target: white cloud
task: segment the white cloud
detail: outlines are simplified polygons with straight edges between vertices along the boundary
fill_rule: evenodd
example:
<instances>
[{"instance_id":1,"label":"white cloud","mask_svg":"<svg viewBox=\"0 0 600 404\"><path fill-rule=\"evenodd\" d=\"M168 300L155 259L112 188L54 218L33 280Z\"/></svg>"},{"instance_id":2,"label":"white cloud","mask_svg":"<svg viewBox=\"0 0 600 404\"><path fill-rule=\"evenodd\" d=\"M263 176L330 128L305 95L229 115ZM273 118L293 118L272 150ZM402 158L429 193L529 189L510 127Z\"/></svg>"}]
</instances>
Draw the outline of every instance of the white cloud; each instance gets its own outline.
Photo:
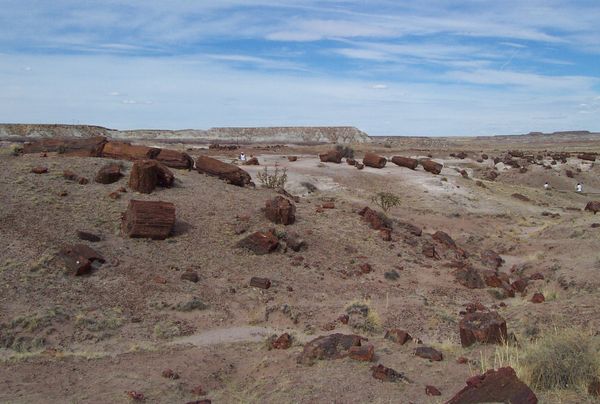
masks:
<instances>
[{"instance_id":1,"label":"white cloud","mask_svg":"<svg viewBox=\"0 0 600 404\"><path fill-rule=\"evenodd\" d=\"M378 90L383 90L388 89L388 86L384 84L376 84L372 85L372 88Z\"/></svg>"}]
</instances>

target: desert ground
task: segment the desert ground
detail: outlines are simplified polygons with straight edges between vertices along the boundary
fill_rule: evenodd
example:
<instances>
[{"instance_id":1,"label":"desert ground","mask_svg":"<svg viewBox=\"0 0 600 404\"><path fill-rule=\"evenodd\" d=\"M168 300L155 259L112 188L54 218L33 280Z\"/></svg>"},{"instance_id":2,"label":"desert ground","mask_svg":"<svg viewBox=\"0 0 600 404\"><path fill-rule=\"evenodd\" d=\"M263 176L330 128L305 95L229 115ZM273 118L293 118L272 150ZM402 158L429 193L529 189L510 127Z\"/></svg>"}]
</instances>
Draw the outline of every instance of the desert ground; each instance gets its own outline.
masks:
<instances>
[{"instance_id":1,"label":"desert ground","mask_svg":"<svg viewBox=\"0 0 600 404\"><path fill-rule=\"evenodd\" d=\"M504 365L519 366L509 347L495 344L460 345L459 322L470 304L498 312L505 320L512 345L521 346L548 333L578 330L594 335L600 327L600 277L600 218L583 209L589 201L600 200L600 168L596 163L578 158L577 152L600 152L600 142L526 144L503 141L466 140L452 146L391 139L353 146L357 161L369 150L386 157L430 158L444 165L440 174L400 167L389 161L382 169L321 162L317 154L333 148L329 145L248 146L230 151L209 149L204 145L165 145L185 151L194 159L203 154L236 164L239 151L258 158L259 166L239 166L250 174L256 187L239 187L193 170L174 170L175 186L140 195L127 187L132 161L119 161L125 175L117 182L106 186L93 180L100 167L115 160L103 158L69 157L57 153L12 155L9 143L2 145L0 159L0 403L125 403L138 400L150 403L183 403L210 400L214 403L442 403L452 398L470 377ZM164 240L128 238L121 233L121 217L131 199L173 202L177 221L170 237ZM345 358L299 363L305 344L318 337L335 333L361 335L375 348L372 362ZM264 216L265 202L281 194L262 186L258 176L265 168L272 174L276 167L287 172L286 192L296 197L294 224L274 224ZM497 269L481 256L490 249L504 260L497 270L514 280L528 279L526 290L508 298L499 287L467 287L456 279L468 267L479 273ZM106 262L86 276L68 276L57 253L65 244L87 244L104 256ZM283 240L292 233L306 242L298 252L281 244L277 250L260 256L236 245L251 232L269 230ZM359 213L365 206L381 211L371 198L380 191L397 194L400 203L385 213L393 224L390 241L369 226ZM595 402L582 385L559 390L531 387L541 403ZM375 380L370 367L381 364L405 375L399 383ZM533 158L517 157L520 169L494 160L517 148ZM384 337L389 329L407 330L413 340L403 345ZM418 346L433 347L444 355L440 362L415 356ZM293 344L287 349L271 349L272 335L291 334ZM430 236L442 230L456 242L456 248L445 245ZM83 185L63 178L66 169L91 180ZM250 286L252 276L271 280L268 290ZM78 230L100 236L96 243L78 239ZM551 153L572 152L564 162L550 157ZM434 386L442 395L426 395L426 386ZM544 303L532 303L534 293L544 294ZM115 200L108 195L122 187L127 188ZM196 283L181 275L189 272L199 275ZM42 165L49 172L35 175L31 170ZM584 193L575 193L576 182L584 183ZM436 249L434 257L425 253L428 246ZM168 368L179 377L164 377ZM422 229L418 236L409 225Z\"/></svg>"}]
</instances>

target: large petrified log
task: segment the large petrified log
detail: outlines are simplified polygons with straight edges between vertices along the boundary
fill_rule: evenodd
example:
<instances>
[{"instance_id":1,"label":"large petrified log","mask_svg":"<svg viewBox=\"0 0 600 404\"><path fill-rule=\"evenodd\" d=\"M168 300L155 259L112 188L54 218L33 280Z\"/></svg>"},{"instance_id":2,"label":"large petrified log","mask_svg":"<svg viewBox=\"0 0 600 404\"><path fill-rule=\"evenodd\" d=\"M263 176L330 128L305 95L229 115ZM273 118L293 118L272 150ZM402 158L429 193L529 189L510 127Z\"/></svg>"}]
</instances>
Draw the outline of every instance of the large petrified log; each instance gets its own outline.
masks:
<instances>
[{"instance_id":1,"label":"large petrified log","mask_svg":"<svg viewBox=\"0 0 600 404\"><path fill-rule=\"evenodd\" d=\"M600 212L600 201L589 201L586 205L584 209L586 211L590 211L594 213L595 215L599 210Z\"/></svg>"},{"instance_id":2,"label":"large petrified log","mask_svg":"<svg viewBox=\"0 0 600 404\"><path fill-rule=\"evenodd\" d=\"M103 157L126 160L153 159L161 152L161 149L138 145L132 145L126 142L108 142L104 147L102 154Z\"/></svg>"},{"instance_id":3,"label":"large petrified log","mask_svg":"<svg viewBox=\"0 0 600 404\"><path fill-rule=\"evenodd\" d=\"M120 165L115 163L110 163L103 166L98 172L95 178L95 182L103 184L111 184L118 181L123 175L121 172Z\"/></svg>"},{"instance_id":4,"label":"large petrified log","mask_svg":"<svg viewBox=\"0 0 600 404\"><path fill-rule=\"evenodd\" d=\"M340 164L343 156L343 154L340 150L334 149L323 153L319 154L320 161L323 162L330 162Z\"/></svg>"},{"instance_id":5,"label":"large petrified log","mask_svg":"<svg viewBox=\"0 0 600 404\"><path fill-rule=\"evenodd\" d=\"M175 205L169 202L157 201L149 201L131 200L127 210L122 217L122 231L126 236L134 238L148 238L161 240L167 238L171 232L175 222Z\"/></svg>"},{"instance_id":6,"label":"large petrified log","mask_svg":"<svg viewBox=\"0 0 600 404\"><path fill-rule=\"evenodd\" d=\"M167 167L155 160L139 160L134 162L131 170L129 182L130 188L141 193L151 193L157 185L164 187L171 187L174 181L174 175Z\"/></svg>"},{"instance_id":7,"label":"large petrified log","mask_svg":"<svg viewBox=\"0 0 600 404\"><path fill-rule=\"evenodd\" d=\"M295 214L296 208L293 202L281 196L276 196L275 198L267 200L265 204L265 215L272 223L288 225L295 223Z\"/></svg>"},{"instance_id":8,"label":"large petrified log","mask_svg":"<svg viewBox=\"0 0 600 404\"><path fill-rule=\"evenodd\" d=\"M420 161L420 162L424 169L429 172L435 174L440 174L441 171L443 167L443 165L432 160L426 159L424 159Z\"/></svg>"},{"instance_id":9,"label":"large petrified log","mask_svg":"<svg viewBox=\"0 0 600 404\"><path fill-rule=\"evenodd\" d=\"M395 164L399 166L406 167L410 169L414 170L417 168L418 164L418 160L406 157L400 156L393 156L391 161Z\"/></svg>"},{"instance_id":10,"label":"large petrified log","mask_svg":"<svg viewBox=\"0 0 600 404\"><path fill-rule=\"evenodd\" d=\"M186 153L168 149L161 149L154 159L160 162L168 167L179 169L187 169L191 170L193 168L194 162L192 158Z\"/></svg>"},{"instance_id":11,"label":"large petrified log","mask_svg":"<svg viewBox=\"0 0 600 404\"><path fill-rule=\"evenodd\" d=\"M199 173L204 173L227 181L228 183L239 186L243 186L252 184L250 175L245 171L235 165L223 162L219 160L206 156L199 156L196 161L196 168Z\"/></svg>"},{"instance_id":12,"label":"large petrified log","mask_svg":"<svg viewBox=\"0 0 600 404\"><path fill-rule=\"evenodd\" d=\"M366 152L364 157L363 160L363 164L370 167L377 168L382 168L386 165L387 161L387 159L374 153L370 152Z\"/></svg>"},{"instance_id":13,"label":"large petrified log","mask_svg":"<svg viewBox=\"0 0 600 404\"><path fill-rule=\"evenodd\" d=\"M29 143L25 143L23 147L23 153L57 152L63 154L71 156L92 157L97 157L102 156L103 148L107 141L106 137L98 136L99 137L83 138L44 138Z\"/></svg>"}]
</instances>

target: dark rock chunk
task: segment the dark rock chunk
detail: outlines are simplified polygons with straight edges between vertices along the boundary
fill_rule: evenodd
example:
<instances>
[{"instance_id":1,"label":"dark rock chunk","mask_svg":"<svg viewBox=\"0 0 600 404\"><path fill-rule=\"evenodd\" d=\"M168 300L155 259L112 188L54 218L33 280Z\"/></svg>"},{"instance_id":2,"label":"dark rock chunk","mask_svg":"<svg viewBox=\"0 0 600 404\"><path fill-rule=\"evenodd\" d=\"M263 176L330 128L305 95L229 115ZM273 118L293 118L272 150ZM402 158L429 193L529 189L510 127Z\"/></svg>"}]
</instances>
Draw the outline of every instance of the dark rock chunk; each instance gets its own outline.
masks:
<instances>
[{"instance_id":1,"label":"dark rock chunk","mask_svg":"<svg viewBox=\"0 0 600 404\"><path fill-rule=\"evenodd\" d=\"M431 347L420 346L422 347L417 347L414 352L416 356L434 361L442 361L443 359L443 354L437 350Z\"/></svg>"},{"instance_id":2,"label":"dark rock chunk","mask_svg":"<svg viewBox=\"0 0 600 404\"><path fill-rule=\"evenodd\" d=\"M506 321L496 312L476 312L466 314L461 320L459 324L459 328L461 343L463 347L468 347L476 342L492 344L500 344L507 340L507 334Z\"/></svg>"},{"instance_id":3,"label":"dark rock chunk","mask_svg":"<svg viewBox=\"0 0 600 404\"><path fill-rule=\"evenodd\" d=\"M361 346L361 341L366 340L365 338L357 335L347 335L339 333L319 337L307 343L304 347L303 351L297 359L298 363L307 365L311 365L317 360L327 360L343 358L349 355L350 348L354 346Z\"/></svg>"},{"instance_id":4,"label":"dark rock chunk","mask_svg":"<svg viewBox=\"0 0 600 404\"><path fill-rule=\"evenodd\" d=\"M255 232L246 237L238 242L237 247L245 248L253 252L258 255L262 255L267 254L273 251L278 247L279 243L278 239L272 233L268 232Z\"/></svg>"}]
</instances>

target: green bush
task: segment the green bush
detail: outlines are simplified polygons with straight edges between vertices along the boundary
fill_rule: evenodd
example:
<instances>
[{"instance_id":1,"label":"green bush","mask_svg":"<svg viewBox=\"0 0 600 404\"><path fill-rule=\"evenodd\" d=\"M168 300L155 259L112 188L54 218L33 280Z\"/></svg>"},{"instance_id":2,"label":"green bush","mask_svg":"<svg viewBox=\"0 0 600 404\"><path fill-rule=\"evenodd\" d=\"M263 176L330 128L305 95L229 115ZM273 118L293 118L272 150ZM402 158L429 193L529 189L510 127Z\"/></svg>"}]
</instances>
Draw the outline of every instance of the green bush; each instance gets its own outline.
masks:
<instances>
[{"instance_id":1,"label":"green bush","mask_svg":"<svg viewBox=\"0 0 600 404\"><path fill-rule=\"evenodd\" d=\"M371 198L372 202L379 206L383 211L387 213L392 207L399 206L402 200L396 195L392 193L388 192L379 192Z\"/></svg>"}]
</instances>

